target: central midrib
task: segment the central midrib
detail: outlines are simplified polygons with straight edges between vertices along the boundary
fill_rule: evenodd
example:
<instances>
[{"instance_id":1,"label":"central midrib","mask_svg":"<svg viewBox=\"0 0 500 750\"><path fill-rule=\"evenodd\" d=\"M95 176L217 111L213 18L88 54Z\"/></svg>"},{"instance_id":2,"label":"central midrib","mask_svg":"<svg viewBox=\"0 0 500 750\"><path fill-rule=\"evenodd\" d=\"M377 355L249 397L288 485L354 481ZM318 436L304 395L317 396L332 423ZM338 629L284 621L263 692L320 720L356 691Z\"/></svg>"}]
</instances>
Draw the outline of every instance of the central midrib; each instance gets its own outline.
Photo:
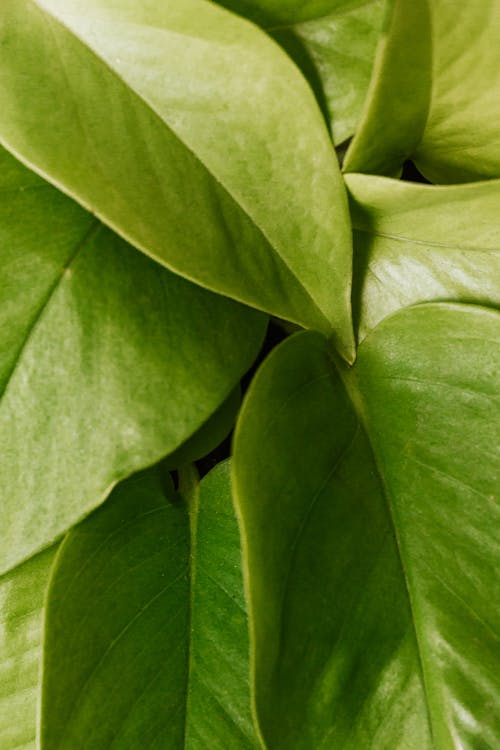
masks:
<instances>
[{"instance_id":1,"label":"central midrib","mask_svg":"<svg viewBox=\"0 0 500 750\"><path fill-rule=\"evenodd\" d=\"M182 743L183 750L188 750L189 723L191 710L191 687L193 671L193 619L195 592L196 561L198 521L199 503L199 483L193 469L189 469L185 478L187 486L183 497L188 509L190 535L189 566L189 586L188 621L187 634L188 638L187 649L187 662L185 696L185 708Z\"/></svg>"},{"instance_id":2,"label":"central midrib","mask_svg":"<svg viewBox=\"0 0 500 750\"><path fill-rule=\"evenodd\" d=\"M357 418L365 433L372 455L374 465L382 491L392 532L394 539L400 565L401 573L406 591L412 627L414 633L417 656L425 698L425 702L431 739L434 737L434 720L431 706L429 686L429 672L421 643L421 637L417 625L418 619L416 615L417 607L411 589L403 547L398 531L397 516L395 505L391 499L391 493L380 465L380 460L372 440L361 405L363 401L363 396L356 384L346 378L344 373L339 371L342 380L346 386L346 390ZM357 397L353 397L355 391Z\"/></svg>"},{"instance_id":3,"label":"central midrib","mask_svg":"<svg viewBox=\"0 0 500 750\"><path fill-rule=\"evenodd\" d=\"M53 298L64 278L66 273L71 267L84 247L102 227L100 220L94 219L89 226L73 250L50 286L35 315L28 327L13 364L5 379L5 384L0 394L0 406L5 398L14 379L15 374L21 365L23 360L23 355L30 343L33 337L35 332L41 324L45 314L48 309Z\"/></svg>"}]
</instances>

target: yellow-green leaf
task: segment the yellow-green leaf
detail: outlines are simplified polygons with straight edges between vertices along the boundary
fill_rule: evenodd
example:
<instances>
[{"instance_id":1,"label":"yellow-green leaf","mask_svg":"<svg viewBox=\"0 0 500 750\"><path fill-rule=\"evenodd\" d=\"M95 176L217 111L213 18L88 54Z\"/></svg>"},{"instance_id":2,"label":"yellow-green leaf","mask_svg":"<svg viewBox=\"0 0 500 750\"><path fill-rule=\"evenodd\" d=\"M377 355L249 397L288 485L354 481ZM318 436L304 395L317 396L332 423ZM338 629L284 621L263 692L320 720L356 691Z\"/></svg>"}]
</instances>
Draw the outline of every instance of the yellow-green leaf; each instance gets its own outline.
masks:
<instances>
[{"instance_id":1,"label":"yellow-green leaf","mask_svg":"<svg viewBox=\"0 0 500 750\"><path fill-rule=\"evenodd\" d=\"M201 285L287 319L334 335L338 348L347 359L353 359L353 339L349 305L352 258L351 238L345 190L329 135L311 90L288 56L258 28L205 0L176 0L166 3L139 3L133 0L3 0L0 9L0 95L2 102L0 141L137 247L171 269Z\"/></svg>"}]
</instances>

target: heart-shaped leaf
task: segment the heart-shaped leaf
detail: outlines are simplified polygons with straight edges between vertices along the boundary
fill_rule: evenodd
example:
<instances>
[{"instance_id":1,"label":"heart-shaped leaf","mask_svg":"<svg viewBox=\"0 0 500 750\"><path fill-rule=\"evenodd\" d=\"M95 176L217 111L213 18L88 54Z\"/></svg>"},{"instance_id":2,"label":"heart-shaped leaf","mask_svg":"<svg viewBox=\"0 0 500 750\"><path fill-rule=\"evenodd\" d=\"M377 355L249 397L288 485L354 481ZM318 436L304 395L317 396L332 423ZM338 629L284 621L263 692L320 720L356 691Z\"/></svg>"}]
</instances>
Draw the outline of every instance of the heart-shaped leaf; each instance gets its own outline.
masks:
<instances>
[{"instance_id":1,"label":"heart-shaped leaf","mask_svg":"<svg viewBox=\"0 0 500 750\"><path fill-rule=\"evenodd\" d=\"M411 750L496 747L500 741L498 717L500 616L496 596L499 560L497 424L500 363L498 354L499 312L469 305L431 304L408 308L383 321L361 344L354 368L335 370L325 339L315 333L301 333L285 341L265 362L249 390L239 421L233 462L236 500L242 520L254 655L254 688L258 715L267 746L272 749Z\"/></svg>"},{"instance_id":2,"label":"heart-shaped leaf","mask_svg":"<svg viewBox=\"0 0 500 750\"><path fill-rule=\"evenodd\" d=\"M36 750L36 723L39 687L45 590L56 548L50 548L0 578L0 747L4 750Z\"/></svg>"},{"instance_id":3,"label":"heart-shaped leaf","mask_svg":"<svg viewBox=\"0 0 500 750\"><path fill-rule=\"evenodd\" d=\"M341 144L353 135L361 115L371 76L376 48L386 11L386 0L373 0L353 9L341 8L321 18L289 26L280 26L269 32L288 53L300 68L314 90L329 125L334 143Z\"/></svg>"},{"instance_id":4,"label":"heart-shaped leaf","mask_svg":"<svg viewBox=\"0 0 500 750\"><path fill-rule=\"evenodd\" d=\"M414 303L429 301L458 301L500 307L500 233L498 221L498 208L500 204L500 180L495 180L459 186L429 186L358 174L345 175L350 194L355 249L355 281L353 291L354 314L360 341L385 317L401 308Z\"/></svg>"},{"instance_id":5,"label":"heart-shaped leaf","mask_svg":"<svg viewBox=\"0 0 500 750\"><path fill-rule=\"evenodd\" d=\"M174 451L215 411L251 364L263 337L265 316L194 285L164 269L128 245L66 197L30 173L2 149L0 153L0 320L3 333L0 357L0 483L2 494L0 570L5 570L49 544L103 500L116 481Z\"/></svg>"},{"instance_id":6,"label":"heart-shaped leaf","mask_svg":"<svg viewBox=\"0 0 500 750\"><path fill-rule=\"evenodd\" d=\"M188 499L178 500L157 468L135 476L119 486L105 504L67 536L61 548L48 597L42 702L41 750L76 750L90 746L95 750L151 748L214 748L258 748L250 711L247 619L244 599L238 526L232 505L228 464L221 464L198 485L181 486Z\"/></svg>"},{"instance_id":7,"label":"heart-shaped leaf","mask_svg":"<svg viewBox=\"0 0 500 750\"><path fill-rule=\"evenodd\" d=\"M466 182L485 178L500 177L500 140L498 136L498 121L500 117L500 46L498 42L498 29L500 25L500 0L484 0L457 5L446 0L415 2L411 0L395 0L392 20L380 49L371 88L371 92L360 128L347 154L344 166L346 171L397 175L405 159L413 158L422 173L432 182L443 183Z\"/></svg>"},{"instance_id":8,"label":"heart-shaped leaf","mask_svg":"<svg viewBox=\"0 0 500 750\"><path fill-rule=\"evenodd\" d=\"M206 287L301 324L335 335L338 348L348 360L354 357L350 314L351 238L345 191L329 136L310 88L284 52L256 27L205 0L177 0L167 3L138 3L133 0L4 0L0 7L1 120L0 138L10 149L139 248L173 270Z\"/></svg>"}]
</instances>

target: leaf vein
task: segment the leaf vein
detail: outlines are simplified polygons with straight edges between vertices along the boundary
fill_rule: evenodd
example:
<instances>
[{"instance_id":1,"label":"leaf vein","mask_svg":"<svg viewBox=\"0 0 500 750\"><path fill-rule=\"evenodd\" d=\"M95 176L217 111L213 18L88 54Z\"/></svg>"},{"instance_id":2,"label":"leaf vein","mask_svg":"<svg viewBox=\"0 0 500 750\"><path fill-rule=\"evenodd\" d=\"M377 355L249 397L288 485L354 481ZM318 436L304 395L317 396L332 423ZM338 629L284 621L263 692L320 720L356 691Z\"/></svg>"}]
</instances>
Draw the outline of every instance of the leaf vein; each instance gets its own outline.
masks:
<instances>
[{"instance_id":1,"label":"leaf vein","mask_svg":"<svg viewBox=\"0 0 500 750\"><path fill-rule=\"evenodd\" d=\"M284 616L285 604L291 580L291 573L300 540L304 532L308 522L323 491L343 461L352 449L359 434L360 430L360 425L358 420L352 437L347 445L336 459L332 467L320 484L313 496L309 506L304 515L290 547L289 559L285 578L283 588L279 610L280 614L280 630L279 641L281 650L284 640L285 622L286 618Z\"/></svg>"},{"instance_id":2,"label":"leaf vein","mask_svg":"<svg viewBox=\"0 0 500 750\"><path fill-rule=\"evenodd\" d=\"M452 244L428 240L417 239L395 234L383 232L377 230L364 228L353 224L353 231L372 236L393 240L398 242L407 243L431 247L442 248L451 250L472 251L491 253L500 253L500 248L483 246Z\"/></svg>"},{"instance_id":3,"label":"leaf vein","mask_svg":"<svg viewBox=\"0 0 500 750\"><path fill-rule=\"evenodd\" d=\"M17 371L21 365L24 352L25 352L49 305L65 276L65 272L70 269L80 252L86 244L102 227L101 223L98 220L94 219L61 269L58 275L53 283L50 287L35 317L31 323L20 346L13 365L6 378L6 384L3 390L0 394L0 400L4 398L10 386Z\"/></svg>"},{"instance_id":4,"label":"leaf vein","mask_svg":"<svg viewBox=\"0 0 500 750\"><path fill-rule=\"evenodd\" d=\"M184 570L172 580L168 582L165 586L143 605L139 611L134 616L111 641L103 653L90 672L75 696L73 702L73 707L65 723L65 731L60 740L59 746L64 747L63 743L70 727L71 721L77 710L79 701L87 689L92 679L107 657L128 632L141 617L185 575Z\"/></svg>"}]
</instances>

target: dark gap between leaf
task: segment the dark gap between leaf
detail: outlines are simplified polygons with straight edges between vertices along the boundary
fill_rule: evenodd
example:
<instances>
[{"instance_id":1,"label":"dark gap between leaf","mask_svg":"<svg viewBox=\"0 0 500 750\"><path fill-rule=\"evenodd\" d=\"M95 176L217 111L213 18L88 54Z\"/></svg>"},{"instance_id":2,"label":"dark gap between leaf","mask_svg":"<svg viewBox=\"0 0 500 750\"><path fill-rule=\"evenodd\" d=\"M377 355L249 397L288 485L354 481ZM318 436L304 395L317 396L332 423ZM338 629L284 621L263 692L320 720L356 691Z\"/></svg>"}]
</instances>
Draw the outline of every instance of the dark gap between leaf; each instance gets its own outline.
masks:
<instances>
[{"instance_id":1,"label":"dark gap between leaf","mask_svg":"<svg viewBox=\"0 0 500 750\"><path fill-rule=\"evenodd\" d=\"M243 377L240 384L243 398L258 368L273 348L286 338L288 334L282 327L272 320L270 320L265 338L260 351L255 361L249 370ZM201 478L207 474L215 465L228 458L231 454L231 449L233 430L215 450L195 462L198 471ZM176 487L177 487L175 474L177 472L172 472L172 478Z\"/></svg>"},{"instance_id":2,"label":"dark gap between leaf","mask_svg":"<svg viewBox=\"0 0 500 750\"><path fill-rule=\"evenodd\" d=\"M429 180L428 180L421 174L412 161L408 160L404 162L401 176L401 180L405 181L421 183L427 184L431 184Z\"/></svg>"},{"instance_id":3,"label":"dark gap between leaf","mask_svg":"<svg viewBox=\"0 0 500 750\"><path fill-rule=\"evenodd\" d=\"M172 470L171 469L170 474L174 487L175 491L177 491L179 487L179 475L177 470Z\"/></svg>"},{"instance_id":4,"label":"dark gap between leaf","mask_svg":"<svg viewBox=\"0 0 500 750\"><path fill-rule=\"evenodd\" d=\"M256 359L251 367L243 377L241 381L242 396L243 398L256 372L260 365L267 357L270 352L289 335L281 325L270 319L267 330L266 336Z\"/></svg>"},{"instance_id":5,"label":"dark gap between leaf","mask_svg":"<svg viewBox=\"0 0 500 750\"><path fill-rule=\"evenodd\" d=\"M233 430L226 439L209 454L195 462L200 478L200 479L211 471L216 465L230 456L231 452L231 445Z\"/></svg>"},{"instance_id":6,"label":"dark gap between leaf","mask_svg":"<svg viewBox=\"0 0 500 750\"><path fill-rule=\"evenodd\" d=\"M349 137L341 143L336 146L335 149L339 163L341 169L349 146L352 140L352 137Z\"/></svg>"}]
</instances>

